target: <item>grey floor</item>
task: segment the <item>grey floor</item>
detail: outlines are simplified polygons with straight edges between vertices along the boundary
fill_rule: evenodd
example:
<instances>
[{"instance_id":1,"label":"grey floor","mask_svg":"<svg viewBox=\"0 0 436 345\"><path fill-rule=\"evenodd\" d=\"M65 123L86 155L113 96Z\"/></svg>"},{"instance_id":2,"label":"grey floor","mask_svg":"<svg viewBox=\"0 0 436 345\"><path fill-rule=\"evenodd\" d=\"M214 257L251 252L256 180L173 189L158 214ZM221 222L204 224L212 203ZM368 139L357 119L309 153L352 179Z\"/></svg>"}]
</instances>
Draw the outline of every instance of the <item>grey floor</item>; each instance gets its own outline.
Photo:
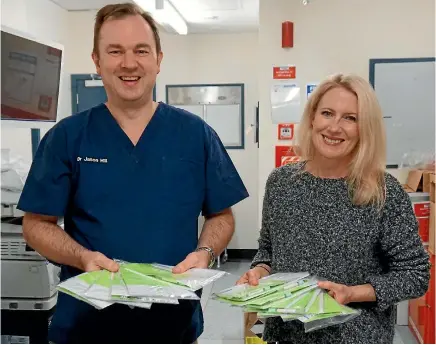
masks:
<instances>
[{"instance_id":1,"label":"grey floor","mask_svg":"<svg viewBox=\"0 0 436 345\"><path fill-rule=\"evenodd\" d=\"M205 323L205 327L204 332L199 339L199 343L204 344L237 344L244 343L244 337L243 312L238 308L232 308L225 305L210 298L211 294L222 290L235 284L238 279L249 267L249 261L243 262L227 262L221 265L221 269L229 273L229 274L204 289L201 303L203 308ZM396 326L396 332L394 340L394 344L416 344L418 343L409 330L407 326Z\"/></svg>"}]
</instances>

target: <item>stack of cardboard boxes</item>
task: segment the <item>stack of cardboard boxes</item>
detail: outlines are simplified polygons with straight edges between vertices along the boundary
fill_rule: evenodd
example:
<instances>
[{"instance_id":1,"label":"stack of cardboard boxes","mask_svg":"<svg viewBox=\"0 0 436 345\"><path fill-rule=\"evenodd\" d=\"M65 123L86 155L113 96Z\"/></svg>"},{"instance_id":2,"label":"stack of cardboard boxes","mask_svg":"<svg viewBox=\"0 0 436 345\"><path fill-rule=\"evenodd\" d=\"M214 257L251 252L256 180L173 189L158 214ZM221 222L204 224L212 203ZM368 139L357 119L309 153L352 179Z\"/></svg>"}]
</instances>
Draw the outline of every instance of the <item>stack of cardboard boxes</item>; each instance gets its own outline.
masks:
<instances>
[{"instance_id":1,"label":"stack of cardboard boxes","mask_svg":"<svg viewBox=\"0 0 436 345\"><path fill-rule=\"evenodd\" d=\"M432 266L430 286L428 292L420 298L409 301L408 325L410 329L420 343L435 344L435 259L435 176L434 171L420 170L416 169L410 171L404 188L408 193L413 205L414 211L419 224L419 233L426 249L429 253Z\"/></svg>"}]
</instances>

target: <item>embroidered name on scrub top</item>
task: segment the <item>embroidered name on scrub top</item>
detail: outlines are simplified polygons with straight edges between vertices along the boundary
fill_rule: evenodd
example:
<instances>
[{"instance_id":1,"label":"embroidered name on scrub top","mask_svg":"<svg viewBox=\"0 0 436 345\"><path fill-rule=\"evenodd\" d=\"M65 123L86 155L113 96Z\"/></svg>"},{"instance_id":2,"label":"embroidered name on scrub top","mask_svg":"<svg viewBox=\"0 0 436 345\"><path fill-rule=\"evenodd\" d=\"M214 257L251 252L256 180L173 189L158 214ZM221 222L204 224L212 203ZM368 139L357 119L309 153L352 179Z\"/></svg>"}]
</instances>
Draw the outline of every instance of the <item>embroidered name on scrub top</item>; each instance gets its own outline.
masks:
<instances>
[{"instance_id":1,"label":"embroidered name on scrub top","mask_svg":"<svg viewBox=\"0 0 436 345\"><path fill-rule=\"evenodd\" d=\"M85 157L85 159L84 159L81 157L77 157L77 162L82 162L80 161L86 162L103 163L108 163L108 159L106 158L97 158Z\"/></svg>"}]
</instances>

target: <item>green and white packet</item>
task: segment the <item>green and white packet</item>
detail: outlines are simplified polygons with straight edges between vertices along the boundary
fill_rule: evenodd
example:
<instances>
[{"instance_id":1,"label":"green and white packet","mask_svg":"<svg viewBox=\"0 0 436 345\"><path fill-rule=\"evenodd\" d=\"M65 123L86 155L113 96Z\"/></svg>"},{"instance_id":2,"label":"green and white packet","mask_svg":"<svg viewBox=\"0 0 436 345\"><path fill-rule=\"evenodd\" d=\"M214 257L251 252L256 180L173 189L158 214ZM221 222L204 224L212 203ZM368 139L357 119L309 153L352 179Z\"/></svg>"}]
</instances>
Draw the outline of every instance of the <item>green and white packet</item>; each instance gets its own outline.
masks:
<instances>
[{"instance_id":1,"label":"green and white packet","mask_svg":"<svg viewBox=\"0 0 436 345\"><path fill-rule=\"evenodd\" d=\"M196 291L217 280L224 276L226 272L217 270L193 268L185 272L178 274L171 273L174 266L163 265L158 263L148 264L144 264L126 263L125 266L136 272L155 277L159 279L173 284L182 286L192 291Z\"/></svg>"},{"instance_id":2,"label":"green and white packet","mask_svg":"<svg viewBox=\"0 0 436 345\"><path fill-rule=\"evenodd\" d=\"M243 284L237 285L214 294L218 299L225 299L222 301L235 301L242 302L255 299L257 297L274 292L279 290L278 286L282 286L286 284L293 284L309 276L309 273L305 272L299 273L276 273L263 278L259 280L259 284L256 286L252 286L248 284ZM233 305L247 305L242 303L236 303Z\"/></svg>"},{"instance_id":3,"label":"green and white packet","mask_svg":"<svg viewBox=\"0 0 436 345\"><path fill-rule=\"evenodd\" d=\"M88 289L85 293L86 297L107 301L113 301L111 297L111 293L112 287L114 283L118 283L117 278L115 278L116 274L112 272L106 271L101 271L100 275ZM150 309L152 304L148 300L147 302L143 301L125 299L117 301L117 303L127 305L133 307L138 307L148 309ZM119 277L119 275L116 276Z\"/></svg>"},{"instance_id":4,"label":"green and white packet","mask_svg":"<svg viewBox=\"0 0 436 345\"><path fill-rule=\"evenodd\" d=\"M144 274L123 265L121 265L120 268L122 278L126 286L129 296L136 297L147 297L179 299L199 300L200 298L196 295L194 291L191 291L179 285L170 283L159 279L155 277Z\"/></svg>"},{"instance_id":5,"label":"green and white packet","mask_svg":"<svg viewBox=\"0 0 436 345\"><path fill-rule=\"evenodd\" d=\"M84 294L87 298L91 298L106 301L110 301L111 290L113 273L106 270L101 270L97 276L96 274L96 278L94 281L85 292Z\"/></svg>"},{"instance_id":6,"label":"green and white packet","mask_svg":"<svg viewBox=\"0 0 436 345\"><path fill-rule=\"evenodd\" d=\"M285 299L295 297L310 291L316 287L316 281L312 280L307 280L303 279L296 283L292 282L279 287L279 291L249 301L248 302L247 306L254 307L259 307L263 309L271 309L271 304Z\"/></svg>"},{"instance_id":7,"label":"green and white packet","mask_svg":"<svg viewBox=\"0 0 436 345\"><path fill-rule=\"evenodd\" d=\"M276 301L268 305L268 311L273 311L278 313L287 314L304 314L307 306L313 298L314 294L316 294L317 287L316 285L312 285L298 291L294 294L281 300Z\"/></svg>"},{"instance_id":8,"label":"green and white packet","mask_svg":"<svg viewBox=\"0 0 436 345\"><path fill-rule=\"evenodd\" d=\"M103 271L95 271L93 272L86 272L74 277L68 279L62 282L57 285L57 289L61 292L68 294L93 306L98 309L103 309L115 303L111 301L105 301L89 297L85 295L86 292L90 287L100 276Z\"/></svg>"},{"instance_id":9,"label":"green and white packet","mask_svg":"<svg viewBox=\"0 0 436 345\"><path fill-rule=\"evenodd\" d=\"M213 295L215 299L233 306L237 306L242 307L245 312L256 312L259 318L280 317L285 321L299 321L304 324L305 332L310 332L314 330L319 329L349 321L358 316L362 312L340 304L324 290L318 287L318 278L307 273L293 273L295 280L291 279L288 273L280 273L260 279L258 286L238 285L219 292Z\"/></svg>"},{"instance_id":10,"label":"green and white packet","mask_svg":"<svg viewBox=\"0 0 436 345\"><path fill-rule=\"evenodd\" d=\"M346 322L360 315L360 311L338 303L335 299L323 291L317 300L314 304L318 304L318 309L323 309L316 313L313 312L316 311L316 307L311 307L307 314L307 315L298 319L304 323L306 332L312 331L318 329L324 328L329 326Z\"/></svg>"},{"instance_id":11,"label":"green and white packet","mask_svg":"<svg viewBox=\"0 0 436 345\"><path fill-rule=\"evenodd\" d=\"M127 305L135 304L134 306L138 306L137 304L149 304L153 303L174 304L179 304L178 299L172 298L147 297L134 297L129 295L126 285L121 276L120 272L117 272L113 277L113 283L111 289L111 300L120 303L129 304ZM146 306L138 305L144 307Z\"/></svg>"}]
</instances>

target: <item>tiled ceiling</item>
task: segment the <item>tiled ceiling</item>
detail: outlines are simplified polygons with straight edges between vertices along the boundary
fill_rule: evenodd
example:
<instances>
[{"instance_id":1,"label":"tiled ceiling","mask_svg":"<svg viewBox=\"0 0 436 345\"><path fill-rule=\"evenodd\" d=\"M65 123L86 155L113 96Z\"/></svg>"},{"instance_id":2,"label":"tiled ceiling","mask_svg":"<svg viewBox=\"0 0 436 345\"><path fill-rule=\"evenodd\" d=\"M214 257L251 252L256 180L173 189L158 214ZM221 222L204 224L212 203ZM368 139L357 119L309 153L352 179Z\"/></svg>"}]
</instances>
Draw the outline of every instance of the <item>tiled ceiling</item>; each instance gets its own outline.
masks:
<instances>
[{"instance_id":1,"label":"tiled ceiling","mask_svg":"<svg viewBox=\"0 0 436 345\"><path fill-rule=\"evenodd\" d=\"M188 26L188 33L208 33L231 32L243 32L256 31L258 28L259 6L259 0L169 0L176 9L185 20ZM115 0L50 0L68 11L74 11L97 10L105 5L118 2ZM153 7L155 0L148 0Z\"/></svg>"}]
</instances>

